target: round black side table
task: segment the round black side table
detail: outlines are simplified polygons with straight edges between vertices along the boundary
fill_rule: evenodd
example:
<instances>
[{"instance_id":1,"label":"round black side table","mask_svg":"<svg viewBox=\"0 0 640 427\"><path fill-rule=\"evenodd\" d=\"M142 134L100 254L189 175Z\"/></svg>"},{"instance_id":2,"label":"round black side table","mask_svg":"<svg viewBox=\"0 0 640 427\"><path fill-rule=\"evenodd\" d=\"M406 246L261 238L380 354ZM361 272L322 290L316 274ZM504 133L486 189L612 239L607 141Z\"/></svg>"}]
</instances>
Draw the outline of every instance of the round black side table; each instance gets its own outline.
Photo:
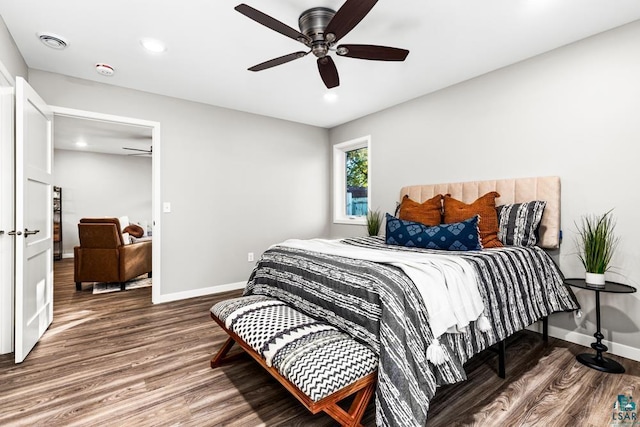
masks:
<instances>
[{"instance_id":1,"label":"round black side table","mask_svg":"<svg viewBox=\"0 0 640 427\"><path fill-rule=\"evenodd\" d=\"M596 300L596 312L597 330L594 335L596 342L591 344L591 347L596 350L596 354L583 353L576 356L578 361L587 366L600 371L610 373L625 373L624 367L616 361L603 357L603 353L609 349L601 342L604 336L601 332L600 292L611 293L633 293L637 291L633 286L607 281L604 286L595 286L587 284L584 279L565 279L565 283L571 286L578 288L594 291Z\"/></svg>"}]
</instances>

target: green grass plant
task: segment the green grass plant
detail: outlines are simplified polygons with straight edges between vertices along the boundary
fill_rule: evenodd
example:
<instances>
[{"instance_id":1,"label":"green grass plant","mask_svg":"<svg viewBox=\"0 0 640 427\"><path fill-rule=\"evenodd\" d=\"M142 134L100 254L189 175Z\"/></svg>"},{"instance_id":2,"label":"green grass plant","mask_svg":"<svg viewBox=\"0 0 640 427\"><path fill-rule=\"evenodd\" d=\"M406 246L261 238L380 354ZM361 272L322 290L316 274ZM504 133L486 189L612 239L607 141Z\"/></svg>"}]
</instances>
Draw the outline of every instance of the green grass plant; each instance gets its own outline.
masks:
<instances>
[{"instance_id":1,"label":"green grass plant","mask_svg":"<svg viewBox=\"0 0 640 427\"><path fill-rule=\"evenodd\" d=\"M579 257L587 272L591 273L604 274L610 267L610 263L619 240L619 238L614 235L615 223L611 210L601 215L584 215L578 228L578 236Z\"/></svg>"},{"instance_id":2,"label":"green grass plant","mask_svg":"<svg viewBox=\"0 0 640 427\"><path fill-rule=\"evenodd\" d=\"M369 236L377 236L380 230L382 222L382 215L380 211L376 210L375 211L369 210L367 214L366 221L367 230Z\"/></svg>"}]
</instances>

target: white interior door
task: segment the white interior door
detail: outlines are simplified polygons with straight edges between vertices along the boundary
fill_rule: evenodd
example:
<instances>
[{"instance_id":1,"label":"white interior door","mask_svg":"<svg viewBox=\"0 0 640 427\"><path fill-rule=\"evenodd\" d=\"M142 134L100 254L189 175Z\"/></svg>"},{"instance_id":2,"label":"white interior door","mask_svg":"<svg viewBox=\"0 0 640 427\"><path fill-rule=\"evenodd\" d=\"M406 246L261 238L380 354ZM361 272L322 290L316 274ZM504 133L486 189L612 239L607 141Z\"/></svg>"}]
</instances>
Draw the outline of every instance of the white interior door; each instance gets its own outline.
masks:
<instances>
[{"instance_id":1,"label":"white interior door","mask_svg":"<svg viewBox=\"0 0 640 427\"><path fill-rule=\"evenodd\" d=\"M52 204L53 112L23 78L17 77L16 82L16 159L15 176L16 198L15 307L15 363L22 362L44 333L53 320L53 255L52 232Z\"/></svg>"}]
</instances>

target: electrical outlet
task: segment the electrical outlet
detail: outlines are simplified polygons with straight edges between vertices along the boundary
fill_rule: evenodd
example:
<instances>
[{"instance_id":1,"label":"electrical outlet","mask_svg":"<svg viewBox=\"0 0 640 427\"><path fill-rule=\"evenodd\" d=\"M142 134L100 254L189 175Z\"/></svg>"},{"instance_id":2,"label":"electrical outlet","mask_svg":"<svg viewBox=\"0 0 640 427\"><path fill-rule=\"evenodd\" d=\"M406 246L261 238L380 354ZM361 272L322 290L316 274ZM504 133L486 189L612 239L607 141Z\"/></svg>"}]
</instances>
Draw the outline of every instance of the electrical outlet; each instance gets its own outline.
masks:
<instances>
[{"instance_id":1,"label":"electrical outlet","mask_svg":"<svg viewBox=\"0 0 640 427\"><path fill-rule=\"evenodd\" d=\"M247 261L249 262L253 262L254 260L254 254L253 252L249 252L247 256Z\"/></svg>"}]
</instances>

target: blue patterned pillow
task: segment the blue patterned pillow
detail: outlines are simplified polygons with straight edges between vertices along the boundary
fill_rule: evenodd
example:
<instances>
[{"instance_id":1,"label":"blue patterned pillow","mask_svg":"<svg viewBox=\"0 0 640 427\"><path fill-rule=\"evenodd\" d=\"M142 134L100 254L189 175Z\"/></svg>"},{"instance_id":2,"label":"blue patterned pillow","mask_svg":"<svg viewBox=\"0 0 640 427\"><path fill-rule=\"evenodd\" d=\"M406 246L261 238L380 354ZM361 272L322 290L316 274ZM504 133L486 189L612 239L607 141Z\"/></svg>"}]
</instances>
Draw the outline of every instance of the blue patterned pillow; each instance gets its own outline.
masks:
<instances>
[{"instance_id":1,"label":"blue patterned pillow","mask_svg":"<svg viewBox=\"0 0 640 427\"><path fill-rule=\"evenodd\" d=\"M479 238L478 219L477 215L471 218L458 223L442 224L435 226L429 226L419 223L396 218L387 213L386 216L386 243L392 245L454 251L482 250L482 246Z\"/></svg>"}]
</instances>

